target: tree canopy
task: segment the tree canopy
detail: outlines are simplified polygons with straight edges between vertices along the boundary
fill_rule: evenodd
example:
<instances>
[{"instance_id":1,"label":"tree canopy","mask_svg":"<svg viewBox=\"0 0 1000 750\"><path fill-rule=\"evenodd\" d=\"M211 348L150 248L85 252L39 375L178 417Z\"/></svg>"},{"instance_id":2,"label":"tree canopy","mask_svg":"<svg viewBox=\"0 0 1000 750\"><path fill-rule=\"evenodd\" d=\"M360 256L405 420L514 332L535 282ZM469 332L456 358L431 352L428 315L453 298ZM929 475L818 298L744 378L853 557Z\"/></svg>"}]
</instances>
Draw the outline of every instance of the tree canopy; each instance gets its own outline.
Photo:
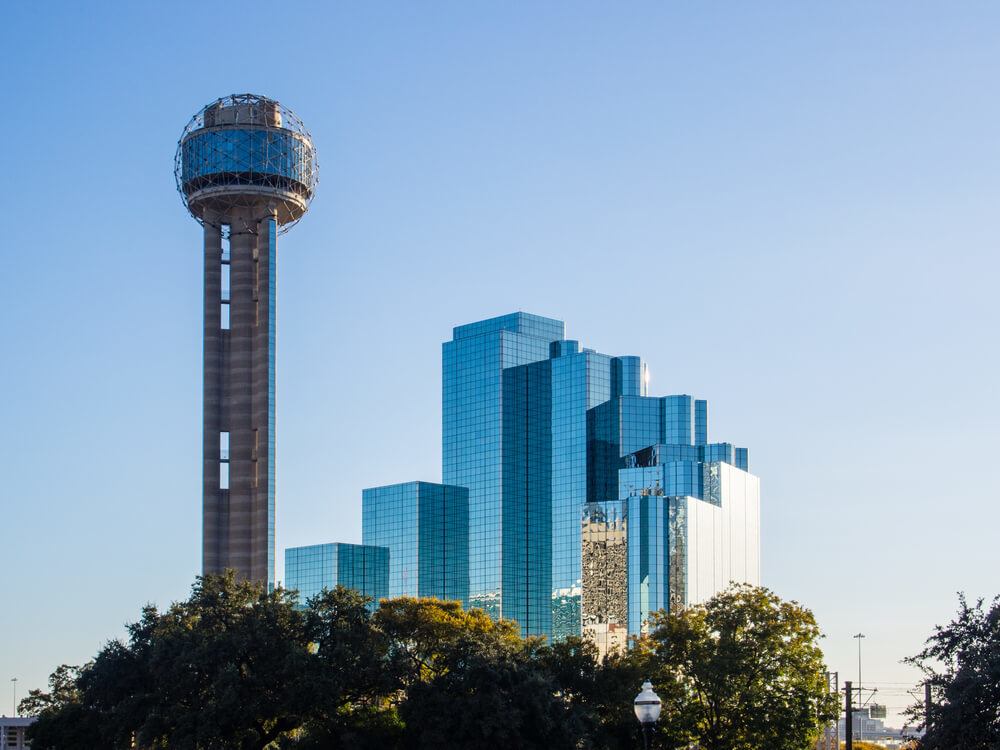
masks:
<instances>
[{"instance_id":1,"label":"tree canopy","mask_svg":"<svg viewBox=\"0 0 1000 750\"><path fill-rule=\"evenodd\" d=\"M677 745L695 741L703 750L749 750L762 747L799 750L815 741L819 726L837 717L837 697L827 691L822 654L818 645L820 631L811 612L796 603L783 601L767 589L742 585L733 587L700 606L654 615L648 644L650 673L664 704L660 724L661 734Z\"/></svg>"},{"instance_id":2,"label":"tree canopy","mask_svg":"<svg viewBox=\"0 0 1000 750\"><path fill-rule=\"evenodd\" d=\"M904 661L919 668L930 685L932 695L930 716L926 716L925 705L921 702L911 707L906 714L926 732L920 743L921 750L941 750L955 748L967 750L995 750L1000 747L1000 629L1000 597L995 598L987 610L982 599L971 606L964 595L959 595L959 612L948 625L936 627L921 652Z\"/></svg>"},{"instance_id":3,"label":"tree canopy","mask_svg":"<svg viewBox=\"0 0 1000 750\"><path fill-rule=\"evenodd\" d=\"M96 747L196 750L310 748L634 748L641 740L631 704L643 679L651 678L665 705L658 732L662 748L697 743L707 750L760 747L801 748L831 714L817 641L820 635L810 612L763 589L736 587L701 606L654 617L649 635L635 640L627 651L599 661L593 644L575 637L551 645L538 638L521 639L515 622L493 620L481 610L463 610L458 602L407 598L384 600L374 613L367 598L343 588L325 592L301 606L286 590L269 591L226 575L198 579L189 598L162 611L148 605L123 640L110 641L86 666L57 668L46 691L34 690L21 704L22 712L39 717L31 731L35 750L64 750Z\"/></svg>"}]
</instances>

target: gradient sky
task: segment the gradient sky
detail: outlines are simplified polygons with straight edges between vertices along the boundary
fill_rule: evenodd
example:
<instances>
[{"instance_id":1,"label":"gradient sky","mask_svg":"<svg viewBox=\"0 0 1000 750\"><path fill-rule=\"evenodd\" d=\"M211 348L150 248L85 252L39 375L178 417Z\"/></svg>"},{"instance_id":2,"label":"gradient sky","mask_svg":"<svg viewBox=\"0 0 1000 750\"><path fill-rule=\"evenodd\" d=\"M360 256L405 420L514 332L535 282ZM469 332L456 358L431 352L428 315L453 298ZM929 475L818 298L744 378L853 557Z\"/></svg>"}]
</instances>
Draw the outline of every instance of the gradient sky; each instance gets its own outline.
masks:
<instances>
[{"instance_id":1,"label":"gradient sky","mask_svg":"<svg viewBox=\"0 0 1000 750\"><path fill-rule=\"evenodd\" d=\"M763 479L763 582L816 611L830 668L857 680L856 631L865 631L864 682L879 684L881 702L900 708L915 672L898 663L955 611L959 589L975 597L1000 592L997 347L997 208L1000 203L1000 6L993 2L783 3L44 3L9 4L0 27L0 76L7 117L2 180L4 355L0 369L4 601L0 646L0 713L10 713L10 676L22 695L62 662L82 663L150 601L163 605L185 596L200 565L201 239L175 191L171 158L188 117L217 96L247 90L278 98L303 117L320 151L321 183L310 214L278 244L277 560L287 545L359 540L361 487L440 476L440 346L455 325L520 309L563 319L571 337L608 354L639 354L650 364L652 394L690 393L710 401L711 438L750 446L751 469Z\"/></svg>"}]
</instances>

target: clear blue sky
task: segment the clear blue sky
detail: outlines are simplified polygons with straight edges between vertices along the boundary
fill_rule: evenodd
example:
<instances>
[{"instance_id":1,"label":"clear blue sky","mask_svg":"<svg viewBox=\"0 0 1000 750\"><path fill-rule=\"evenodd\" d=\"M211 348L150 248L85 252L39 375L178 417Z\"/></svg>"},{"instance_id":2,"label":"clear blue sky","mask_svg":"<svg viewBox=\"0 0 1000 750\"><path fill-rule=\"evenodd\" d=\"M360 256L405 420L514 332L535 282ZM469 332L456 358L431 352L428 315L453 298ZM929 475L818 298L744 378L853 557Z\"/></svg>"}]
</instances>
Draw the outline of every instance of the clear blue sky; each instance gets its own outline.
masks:
<instances>
[{"instance_id":1,"label":"clear blue sky","mask_svg":"<svg viewBox=\"0 0 1000 750\"><path fill-rule=\"evenodd\" d=\"M84 662L149 600L163 605L185 595L200 565L201 261L199 227L184 212L173 185L172 156L181 128L196 110L219 95L250 90L278 98L302 116L320 149L321 185L310 215L280 242L278 285L278 560L287 545L359 540L361 487L440 475L440 345L454 325L519 309L565 319L571 336L603 352L644 356L656 394L685 392L709 399L714 437L747 446L763 487L763 578L768 586L815 609L831 667L856 680L855 631L866 631L864 682L905 683L915 675L897 663L955 610L957 589L978 595L1000 592L997 347L1000 10L996 3L786 3L171 3L9 4L0 31L0 74L7 118L2 180L4 355L0 369L4 614L0 647L0 712L10 712L10 676L24 689L41 685L54 665ZM882 691L883 702L901 707L905 698Z\"/></svg>"}]
</instances>

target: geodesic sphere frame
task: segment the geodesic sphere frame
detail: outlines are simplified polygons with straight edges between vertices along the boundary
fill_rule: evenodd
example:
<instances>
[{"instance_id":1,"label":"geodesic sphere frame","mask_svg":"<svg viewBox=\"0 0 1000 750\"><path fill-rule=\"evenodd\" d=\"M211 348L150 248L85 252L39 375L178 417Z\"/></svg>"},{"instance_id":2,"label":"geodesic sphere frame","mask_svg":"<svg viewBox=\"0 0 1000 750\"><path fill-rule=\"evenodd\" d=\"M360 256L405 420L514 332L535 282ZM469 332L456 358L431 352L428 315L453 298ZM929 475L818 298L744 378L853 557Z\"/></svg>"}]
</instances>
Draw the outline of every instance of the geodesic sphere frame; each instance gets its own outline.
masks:
<instances>
[{"instance_id":1,"label":"geodesic sphere frame","mask_svg":"<svg viewBox=\"0 0 1000 750\"><path fill-rule=\"evenodd\" d=\"M204 107L191 118L179 139L174 162L175 182L185 207L200 224L213 223L211 217L228 215L237 207L251 208L266 203L274 207L281 234L297 223L309 208L319 181L317 154L312 139L301 120L289 109L275 100L255 94L235 94L218 99Z\"/></svg>"}]
</instances>

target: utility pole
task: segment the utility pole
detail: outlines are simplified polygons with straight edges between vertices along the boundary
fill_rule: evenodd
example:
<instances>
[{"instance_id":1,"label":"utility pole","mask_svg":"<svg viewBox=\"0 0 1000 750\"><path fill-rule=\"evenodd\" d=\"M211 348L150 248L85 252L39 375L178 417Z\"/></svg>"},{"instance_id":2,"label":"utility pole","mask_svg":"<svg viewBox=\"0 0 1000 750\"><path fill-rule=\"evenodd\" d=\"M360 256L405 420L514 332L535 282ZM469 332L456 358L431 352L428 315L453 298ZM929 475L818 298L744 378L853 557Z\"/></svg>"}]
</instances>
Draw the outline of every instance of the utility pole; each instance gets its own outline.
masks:
<instances>
[{"instance_id":1,"label":"utility pole","mask_svg":"<svg viewBox=\"0 0 1000 750\"><path fill-rule=\"evenodd\" d=\"M846 750L853 750L853 707L852 702L853 690L851 681L845 681L845 724Z\"/></svg>"},{"instance_id":2,"label":"utility pole","mask_svg":"<svg viewBox=\"0 0 1000 750\"><path fill-rule=\"evenodd\" d=\"M932 701L931 684L929 680L925 682L925 717L924 728L925 734L929 731L931 724L931 711Z\"/></svg>"},{"instance_id":3,"label":"utility pole","mask_svg":"<svg viewBox=\"0 0 1000 750\"><path fill-rule=\"evenodd\" d=\"M839 717L839 713L837 719L823 728L822 750L840 750ZM828 692L834 695L839 694L839 673L835 672L826 672L826 677Z\"/></svg>"},{"instance_id":4,"label":"utility pole","mask_svg":"<svg viewBox=\"0 0 1000 750\"><path fill-rule=\"evenodd\" d=\"M863 633L859 632L852 637L858 640L858 680L857 687L859 700L858 701L859 707L864 706L864 700L862 690L862 640L866 637ZM863 726L863 724L859 739L865 739Z\"/></svg>"},{"instance_id":5,"label":"utility pole","mask_svg":"<svg viewBox=\"0 0 1000 750\"><path fill-rule=\"evenodd\" d=\"M11 681L13 688L13 715L16 719L17 715L17 698L16 687L18 679L17 677L12 677Z\"/></svg>"}]
</instances>

